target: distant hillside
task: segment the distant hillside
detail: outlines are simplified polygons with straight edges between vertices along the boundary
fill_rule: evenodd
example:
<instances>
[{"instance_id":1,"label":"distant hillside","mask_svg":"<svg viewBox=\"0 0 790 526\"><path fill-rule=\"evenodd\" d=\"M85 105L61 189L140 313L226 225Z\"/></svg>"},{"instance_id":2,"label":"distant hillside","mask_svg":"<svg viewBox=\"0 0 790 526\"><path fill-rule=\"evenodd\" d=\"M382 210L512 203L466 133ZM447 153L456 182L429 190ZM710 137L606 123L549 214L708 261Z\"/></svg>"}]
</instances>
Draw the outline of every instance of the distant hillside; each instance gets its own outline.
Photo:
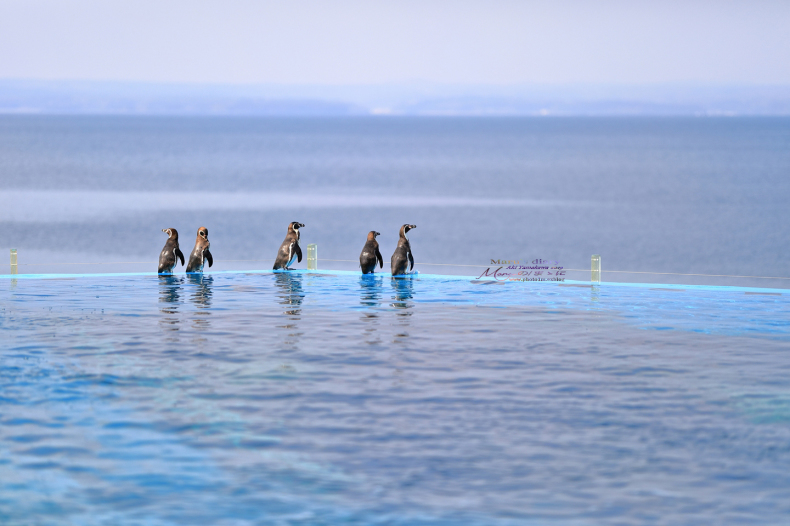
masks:
<instances>
[{"instance_id":1,"label":"distant hillside","mask_svg":"<svg viewBox=\"0 0 790 526\"><path fill-rule=\"evenodd\" d=\"M559 116L718 115L790 115L790 86L644 85L581 85L471 86L420 84L399 84L362 86L258 85L241 86L236 85L162 84L112 82L0 80L0 113L11 114L206 115L251 116L342 116L365 115L526 116L555 115Z\"/></svg>"}]
</instances>

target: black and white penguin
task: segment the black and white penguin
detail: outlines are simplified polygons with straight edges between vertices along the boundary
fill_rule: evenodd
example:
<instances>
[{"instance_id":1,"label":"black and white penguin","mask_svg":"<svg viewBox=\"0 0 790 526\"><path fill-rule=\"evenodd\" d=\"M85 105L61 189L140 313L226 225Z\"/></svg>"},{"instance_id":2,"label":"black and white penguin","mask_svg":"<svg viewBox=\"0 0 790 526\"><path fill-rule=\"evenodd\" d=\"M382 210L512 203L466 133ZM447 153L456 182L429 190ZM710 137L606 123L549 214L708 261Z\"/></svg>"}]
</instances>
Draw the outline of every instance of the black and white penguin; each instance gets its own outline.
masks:
<instances>
[{"instance_id":1,"label":"black and white penguin","mask_svg":"<svg viewBox=\"0 0 790 526\"><path fill-rule=\"evenodd\" d=\"M202 273L204 265L204 261L208 261L209 268L213 265L213 258L209 250L210 245L207 228L203 227L200 227L197 232L196 242L193 250L189 258L186 270L187 273Z\"/></svg>"},{"instance_id":2,"label":"black and white penguin","mask_svg":"<svg viewBox=\"0 0 790 526\"><path fill-rule=\"evenodd\" d=\"M176 266L179 258L183 266L184 262L184 256L179 247L178 240L178 231L174 228L167 228L161 230L168 234L168 239L160 254L158 272L160 274L171 274Z\"/></svg>"},{"instance_id":3,"label":"black and white penguin","mask_svg":"<svg viewBox=\"0 0 790 526\"><path fill-rule=\"evenodd\" d=\"M407 232L412 229L416 228L416 225L403 224L400 230L398 244L391 258L391 272L393 276L402 275L407 274L407 265L410 272L413 269L414 263L409 241L407 236Z\"/></svg>"},{"instance_id":4,"label":"black and white penguin","mask_svg":"<svg viewBox=\"0 0 790 526\"><path fill-rule=\"evenodd\" d=\"M379 245L375 237L381 234L375 231L372 231L368 234L366 243L363 248L359 259L361 269L363 274L374 273L377 261L382 269L383 267L383 259L379 249Z\"/></svg>"},{"instance_id":5,"label":"black and white penguin","mask_svg":"<svg viewBox=\"0 0 790 526\"><path fill-rule=\"evenodd\" d=\"M291 222L288 227L286 236L278 252L273 268L275 270L283 269L288 270L293 270L289 267L296 261L301 262L302 258L302 252L299 244L300 236L299 228L306 226L298 222Z\"/></svg>"}]
</instances>

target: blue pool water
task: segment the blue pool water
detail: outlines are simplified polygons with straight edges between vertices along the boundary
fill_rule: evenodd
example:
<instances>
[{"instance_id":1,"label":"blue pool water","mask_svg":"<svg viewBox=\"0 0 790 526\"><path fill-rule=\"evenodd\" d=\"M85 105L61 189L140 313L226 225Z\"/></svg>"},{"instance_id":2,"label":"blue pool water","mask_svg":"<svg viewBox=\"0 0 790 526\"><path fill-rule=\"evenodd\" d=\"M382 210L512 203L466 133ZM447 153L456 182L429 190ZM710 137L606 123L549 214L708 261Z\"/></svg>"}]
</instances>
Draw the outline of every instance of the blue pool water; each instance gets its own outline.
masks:
<instances>
[{"instance_id":1,"label":"blue pool water","mask_svg":"<svg viewBox=\"0 0 790 526\"><path fill-rule=\"evenodd\" d=\"M790 517L790 302L787 291L692 286L491 282L459 277L420 275L409 280L344 272L276 273L262 271L166 277L145 274L0 278L0 524L162 525L343 524L420 525L783 523Z\"/></svg>"}]
</instances>

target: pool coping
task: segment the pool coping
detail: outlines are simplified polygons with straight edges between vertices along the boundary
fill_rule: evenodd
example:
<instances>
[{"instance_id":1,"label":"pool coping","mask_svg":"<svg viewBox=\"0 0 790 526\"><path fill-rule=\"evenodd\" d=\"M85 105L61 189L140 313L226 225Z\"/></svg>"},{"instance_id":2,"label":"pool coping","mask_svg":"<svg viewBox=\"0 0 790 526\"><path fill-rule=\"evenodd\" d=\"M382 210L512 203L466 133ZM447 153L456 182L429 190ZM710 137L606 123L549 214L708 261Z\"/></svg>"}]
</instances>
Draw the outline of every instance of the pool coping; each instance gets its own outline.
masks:
<instances>
[{"instance_id":1,"label":"pool coping","mask_svg":"<svg viewBox=\"0 0 790 526\"><path fill-rule=\"evenodd\" d=\"M790 289L709 285L693 285L646 283L598 282L568 280L562 281L520 281L498 280L494 278L476 278L472 276L429 274L417 273L393 278L398 279L415 279L469 281L481 284L496 283L515 285L519 283L523 286L529 285L544 286L550 285L559 286L570 286L582 288L598 289L606 287L626 287L670 291L683 291L689 289L700 291L712 291L752 293L756 295L790 295ZM60 274L6 274L0 275L0 279L27 280L90 278L134 277L143 276L160 276L155 272L130 272L128 273ZM204 272L203 275L266 274L286 273L302 275L339 275L364 277L359 271L329 270L314 270L296 269L288 271L260 270L233 270ZM366 275L366 277L394 277L389 273L377 273ZM172 277L198 275L194 274L179 273L167 275Z\"/></svg>"}]
</instances>

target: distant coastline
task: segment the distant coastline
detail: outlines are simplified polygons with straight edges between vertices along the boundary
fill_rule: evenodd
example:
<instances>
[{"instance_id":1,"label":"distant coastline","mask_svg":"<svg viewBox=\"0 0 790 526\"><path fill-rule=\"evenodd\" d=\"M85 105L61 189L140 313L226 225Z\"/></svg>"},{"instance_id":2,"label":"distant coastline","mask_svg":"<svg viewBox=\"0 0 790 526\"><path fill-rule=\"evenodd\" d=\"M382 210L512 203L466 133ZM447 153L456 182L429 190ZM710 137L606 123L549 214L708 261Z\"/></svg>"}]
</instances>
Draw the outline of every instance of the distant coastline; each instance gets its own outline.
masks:
<instances>
[{"instance_id":1,"label":"distant coastline","mask_svg":"<svg viewBox=\"0 0 790 526\"><path fill-rule=\"evenodd\" d=\"M287 116L593 116L790 116L790 85L711 85L679 84L601 85L596 84L503 86L489 85L396 84L335 86L315 85L241 85L91 81L0 80L0 114L126 115Z\"/></svg>"}]
</instances>

